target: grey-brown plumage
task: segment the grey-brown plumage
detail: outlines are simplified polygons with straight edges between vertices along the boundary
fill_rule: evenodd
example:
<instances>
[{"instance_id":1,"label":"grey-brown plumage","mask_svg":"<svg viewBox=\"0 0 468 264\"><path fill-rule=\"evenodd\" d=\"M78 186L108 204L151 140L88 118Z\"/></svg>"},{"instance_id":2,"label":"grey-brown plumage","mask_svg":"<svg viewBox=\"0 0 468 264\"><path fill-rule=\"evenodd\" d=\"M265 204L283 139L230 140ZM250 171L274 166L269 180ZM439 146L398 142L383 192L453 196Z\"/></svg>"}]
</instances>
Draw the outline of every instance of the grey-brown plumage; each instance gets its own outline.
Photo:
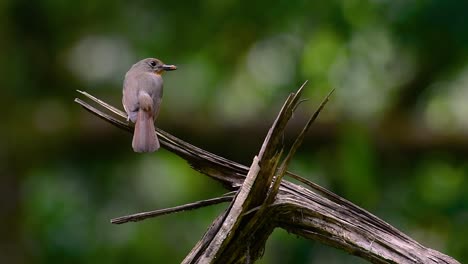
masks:
<instances>
[{"instance_id":1,"label":"grey-brown plumage","mask_svg":"<svg viewBox=\"0 0 468 264\"><path fill-rule=\"evenodd\" d=\"M160 60L152 58L147 58L135 63L126 74L123 87L123 97L122 101L124 108L127 113L129 120L135 123L135 127L132 144L132 147L135 152L153 152L159 149L160 145L155 131L154 122L158 115L163 94L163 85L162 72L170 70L175 70L177 66L164 64Z\"/></svg>"}]
</instances>

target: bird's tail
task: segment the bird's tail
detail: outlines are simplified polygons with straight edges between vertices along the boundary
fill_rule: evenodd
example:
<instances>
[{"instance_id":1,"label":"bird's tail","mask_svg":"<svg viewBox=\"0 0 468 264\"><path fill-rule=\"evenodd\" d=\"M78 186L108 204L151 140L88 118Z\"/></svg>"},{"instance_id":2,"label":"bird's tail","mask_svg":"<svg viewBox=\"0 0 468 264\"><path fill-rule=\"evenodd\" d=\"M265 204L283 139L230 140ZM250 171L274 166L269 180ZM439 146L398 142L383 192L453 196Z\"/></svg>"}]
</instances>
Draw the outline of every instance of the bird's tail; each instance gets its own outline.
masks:
<instances>
[{"instance_id":1,"label":"bird's tail","mask_svg":"<svg viewBox=\"0 0 468 264\"><path fill-rule=\"evenodd\" d=\"M136 120L133 138L132 145L133 150L140 153L145 152L153 152L159 149L160 146L155 130L152 107L152 99L148 96L139 96L140 108Z\"/></svg>"}]
</instances>

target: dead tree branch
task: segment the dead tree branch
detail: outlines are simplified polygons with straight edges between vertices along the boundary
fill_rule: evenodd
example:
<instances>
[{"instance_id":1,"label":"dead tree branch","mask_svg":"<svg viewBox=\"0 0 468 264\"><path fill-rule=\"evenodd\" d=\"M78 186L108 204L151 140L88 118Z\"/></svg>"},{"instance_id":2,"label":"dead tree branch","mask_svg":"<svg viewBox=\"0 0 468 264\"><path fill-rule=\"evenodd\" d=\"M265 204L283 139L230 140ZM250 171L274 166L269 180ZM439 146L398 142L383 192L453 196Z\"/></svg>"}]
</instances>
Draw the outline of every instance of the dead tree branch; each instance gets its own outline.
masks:
<instances>
[{"instance_id":1,"label":"dead tree branch","mask_svg":"<svg viewBox=\"0 0 468 264\"><path fill-rule=\"evenodd\" d=\"M141 221L146 219L168 214L186 211L188 210L192 210L217 204L230 201L234 198L231 194L230 196L223 196L205 200L195 202L170 208L166 208L147 212L143 212L111 219L111 223L116 224L121 224L129 222L134 222Z\"/></svg>"},{"instance_id":2,"label":"dead tree branch","mask_svg":"<svg viewBox=\"0 0 468 264\"><path fill-rule=\"evenodd\" d=\"M456 260L435 250L425 247L377 217L330 191L297 175L286 171L288 164L309 128L328 99L328 96L310 119L286 156L281 162L283 148L281 139L284 129L300 99L305 83L298 91L289 96L267 135L259 153L253 160L252 165L248 167L210 153L181 140L159 129L156 129L163 147L186 160L194 169L220 182L230 191L236 191L235 196L225 196L200 202L220 202L233 199L227 210L216 218L203 237L186 257L183 263L251 263L262 256L265 243L274 228L278 227L308 239L313 239L356 255L375 263L458 263ZM115 115L120 116L121 120L99 110L80 99L75 99L76 102L92 113L121 129L131 132L133 127L125 121L126 117L125 113L84 92L79 92ZM138 214L116 219L115 223L127 222L198 207L198 202L177 207ZM281 179L285 174L297 179L306 186L298 185Z\"/></svg>"}]
</instances>

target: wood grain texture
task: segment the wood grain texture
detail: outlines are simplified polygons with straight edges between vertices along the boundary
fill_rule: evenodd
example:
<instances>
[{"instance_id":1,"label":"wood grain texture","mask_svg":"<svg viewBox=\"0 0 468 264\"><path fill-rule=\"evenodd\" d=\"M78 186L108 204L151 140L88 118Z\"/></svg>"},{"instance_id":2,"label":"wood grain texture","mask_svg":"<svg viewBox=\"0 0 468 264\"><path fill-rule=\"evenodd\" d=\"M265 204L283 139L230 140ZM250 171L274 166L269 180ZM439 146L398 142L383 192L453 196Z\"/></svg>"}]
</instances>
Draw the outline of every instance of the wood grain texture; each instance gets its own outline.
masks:
<instances>
[{"instance_id":1,"label":"wood grain texture","mask_svg":"<svg viewBox=\"0 0 468 264\"><path fill-rule=\"evenodd\" d=\"M182 263L251 263L262 256L265 243L274 228L282 228L291 233L335 247L374 263L460 263L451 257L422 245L384 221L347 200L316 184L285 170L287 162L279 163L283 152L279 137L300 98L302 87L295 93L291 93L266 137L262 148L250 167L242 165L211 153L185 142L162 130L156 128L162 147L185 159L192 168L213 179L222 183L226 189L238 192L229 207L215 219L204 235L187 256ZM125 113L86 93L81 93L119 118L112 116L92 106L80 99L74 100L87 110L119 128L131 132L133 127L125 121ZM269 192L274 191L274 183L283 168L286 175L299 180L303 185L298 185L283 179L278 182L278 188L271 199L267 199Z\"/></svg>"}]
</instances>

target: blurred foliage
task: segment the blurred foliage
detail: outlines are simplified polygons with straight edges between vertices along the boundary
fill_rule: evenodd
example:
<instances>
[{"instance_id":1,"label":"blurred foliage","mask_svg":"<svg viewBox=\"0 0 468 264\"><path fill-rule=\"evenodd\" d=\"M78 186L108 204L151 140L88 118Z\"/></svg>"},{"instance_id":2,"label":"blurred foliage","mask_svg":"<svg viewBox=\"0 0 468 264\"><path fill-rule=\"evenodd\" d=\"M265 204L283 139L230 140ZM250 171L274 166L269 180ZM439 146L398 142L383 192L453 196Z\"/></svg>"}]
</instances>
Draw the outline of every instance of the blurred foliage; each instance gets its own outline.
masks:
<instances>
[{"instance_id":1,"label":"blurred foliage","mask_svg":"<svg viewBox=\"0 0 468 264\"><path fill-rule=\"evenodd\" d=\"M290 143L306 114L310 113L330 88L337 88L336 92L290 169L311 179L374 213L424 244L457 258L461 262L468 262L468 170L466 159L468 148L468 103L468 2L455 0L383 1L352 0L348 1L255 1L211 0L186 2L168 1L103 1L3 0L0 4L0 105L4 108L0 136L0 221L0 263L109 263L180 262L225 205L119 226L109 224L110 218L139 211L168 207L222 194L222 187L190 169L182 160L164 150L151 155L138 155L131 152L129 135L102 122L73 103L76 89L85 90L120 107L122 79L127 69L140 58L156 57L179 66L179 70L165 75L165 96L158 126L196 145L249 165L284 98L307 78L310 82L305 94L310 100L301 105L285 141ZM359 259L313 241L302 240L277 229L268 242L262 263L364 263Z\"/></svg>"}]
</instances>

